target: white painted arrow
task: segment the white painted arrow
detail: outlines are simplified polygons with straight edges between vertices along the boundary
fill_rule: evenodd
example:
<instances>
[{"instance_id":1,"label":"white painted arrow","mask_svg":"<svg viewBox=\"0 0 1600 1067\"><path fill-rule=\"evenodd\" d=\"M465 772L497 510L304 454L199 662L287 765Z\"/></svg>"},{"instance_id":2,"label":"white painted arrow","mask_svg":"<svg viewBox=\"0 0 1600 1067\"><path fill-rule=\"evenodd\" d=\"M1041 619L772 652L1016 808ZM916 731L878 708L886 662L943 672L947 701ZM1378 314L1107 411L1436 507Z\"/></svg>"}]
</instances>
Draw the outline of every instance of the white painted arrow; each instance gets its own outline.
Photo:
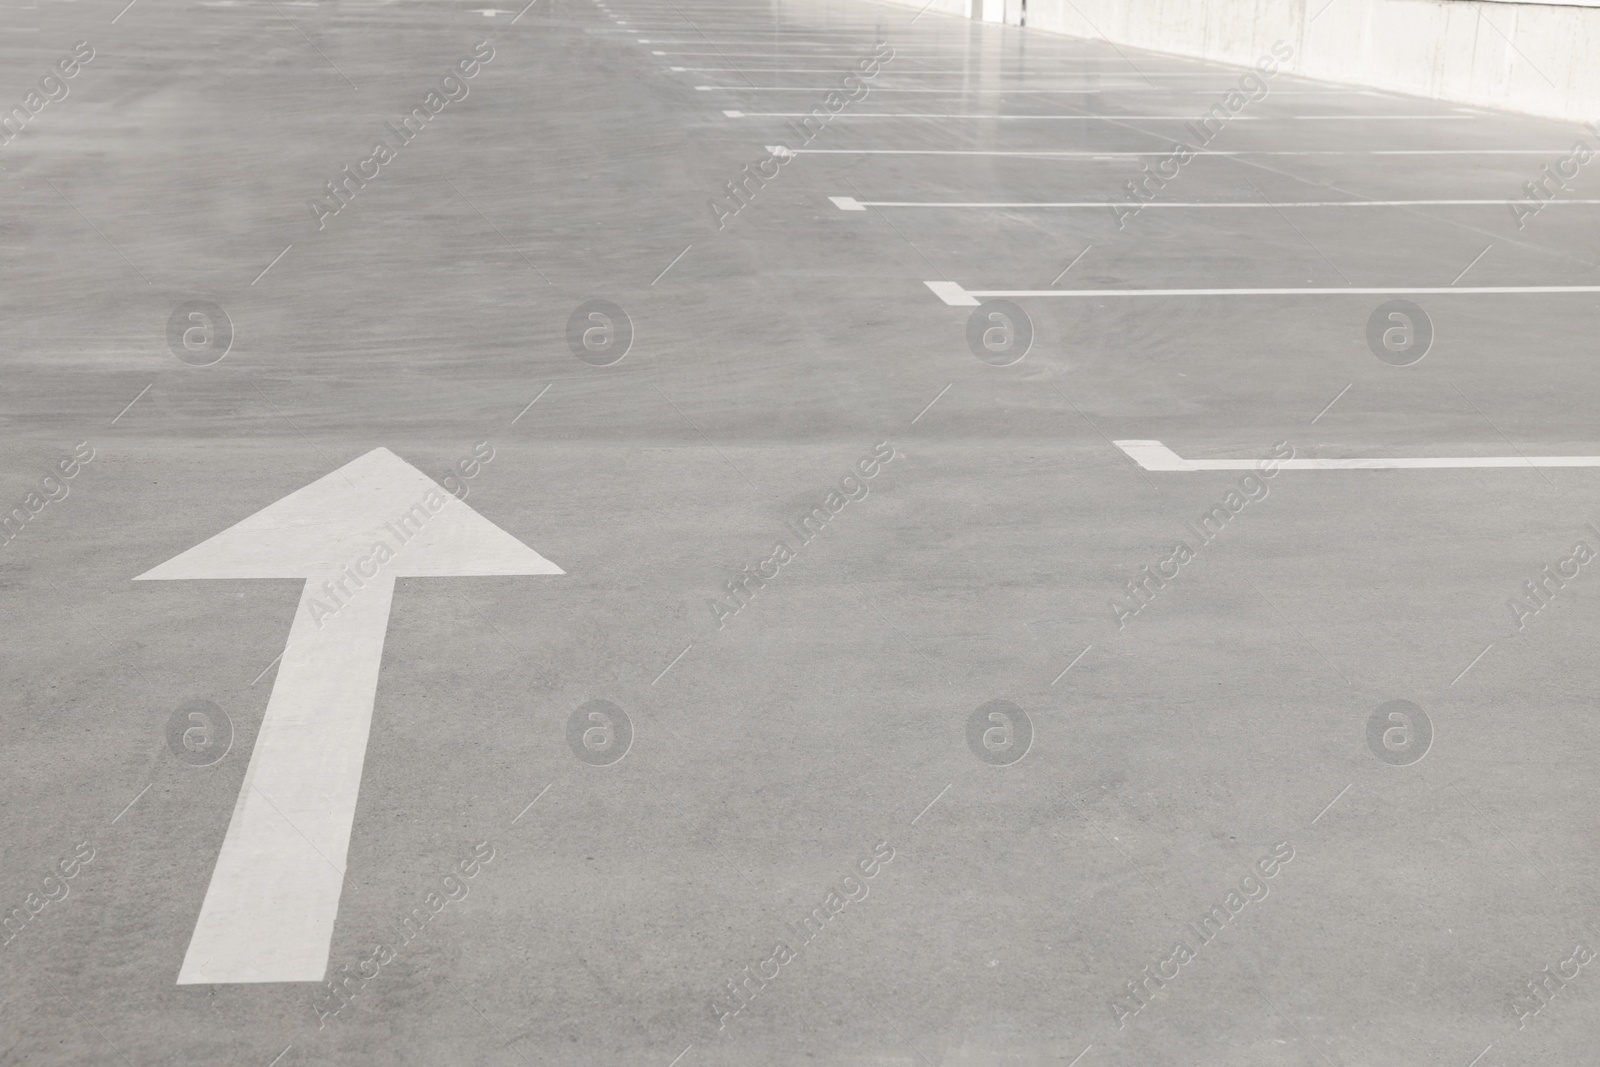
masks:
<instances>
[{"instance_id":1,"label":"white painted arrow","mask_svg":"<svg viewBox=\"0 0 1600 1067\"><path fill-rule=\"evenodd\" d=\"M1268 460L1235 459L1215 460L1188 460L1179 456L1161 442L1154 440L1119 440L1112 442L1147 471L1181 472L1258 469L1264 465L1271 465L1283 470L1345 470L1368 469L1560 467L1600 467L1600 456L1426 457L1400 458L1315 458Z\"/></svg>"},{"instance_id":2,"label":"white painted arrow","mask_svg":"<svg viewBox=\"0 0 1600 1067\"><path fill-rule=\"evenodd\" d=\"M512 537L387 449L375 449L141 576L137 579L305 578L305 584L252 756L178 979L178 984L322 981L325 973L344 875L395 578L406 576L559 575L563 570Z\"/></svg>"}]
</instances>

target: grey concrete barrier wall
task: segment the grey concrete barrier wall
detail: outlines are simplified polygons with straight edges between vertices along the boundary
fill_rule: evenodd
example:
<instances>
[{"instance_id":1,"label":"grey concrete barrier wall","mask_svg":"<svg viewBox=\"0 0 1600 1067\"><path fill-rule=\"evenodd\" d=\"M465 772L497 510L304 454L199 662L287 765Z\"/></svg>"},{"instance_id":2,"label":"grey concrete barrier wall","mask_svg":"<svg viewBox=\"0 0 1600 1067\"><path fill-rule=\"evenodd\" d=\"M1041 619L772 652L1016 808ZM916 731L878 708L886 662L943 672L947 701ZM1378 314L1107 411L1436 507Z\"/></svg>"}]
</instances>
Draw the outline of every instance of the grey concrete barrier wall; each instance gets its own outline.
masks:
<instances>
[{"instance_id":1,"label":"grey concrete barrier wall","mask_svg":"<svg viewBox=\"0 0 1600 1067\"><path fill-rule=\"evenodd\" d=\"M1453 0L1025 0L1027 26L1182 55L1249 65L1281 39L1296 49L1285 69L1304 75L1448 100L1580 121L1600 120L1600 7ZM1023 19L1021 0L933 0L929 11L1018 25ZM926 0L894 0L920 9Z\"/></svg>"}]
</instances>

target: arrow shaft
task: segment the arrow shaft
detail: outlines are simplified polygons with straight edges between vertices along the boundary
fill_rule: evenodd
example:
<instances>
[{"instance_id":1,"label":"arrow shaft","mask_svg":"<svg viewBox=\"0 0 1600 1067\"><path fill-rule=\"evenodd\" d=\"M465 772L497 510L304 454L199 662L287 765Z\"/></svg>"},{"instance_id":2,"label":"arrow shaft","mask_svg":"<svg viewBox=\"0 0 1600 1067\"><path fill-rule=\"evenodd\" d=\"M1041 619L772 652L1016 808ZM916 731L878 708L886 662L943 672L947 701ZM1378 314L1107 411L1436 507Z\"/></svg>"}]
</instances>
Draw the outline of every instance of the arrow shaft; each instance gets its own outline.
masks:
<instances>
[{"instance_id":1,"label":"arrow shaft","mask_svg":"<svg viewBox=\"0 0 1600 1067\"><path fill-rule=\"evenodd\" d=\"M306 582L251 759L178 980L178 984L321 981L326 972L366 750L395 578L381 571L341 599L329 595L320 576Z\"/></svg>"}]
</instances>

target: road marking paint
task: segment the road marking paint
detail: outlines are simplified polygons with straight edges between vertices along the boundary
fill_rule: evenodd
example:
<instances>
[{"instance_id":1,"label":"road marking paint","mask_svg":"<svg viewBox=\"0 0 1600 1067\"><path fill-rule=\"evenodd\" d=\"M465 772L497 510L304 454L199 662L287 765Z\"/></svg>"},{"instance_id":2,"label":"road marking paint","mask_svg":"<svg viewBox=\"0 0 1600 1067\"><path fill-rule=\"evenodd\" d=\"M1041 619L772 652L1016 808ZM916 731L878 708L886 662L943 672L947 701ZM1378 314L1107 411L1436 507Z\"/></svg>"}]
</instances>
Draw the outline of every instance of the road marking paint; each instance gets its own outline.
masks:
<instances>
[{"instance_id":1,"label":"road marking paint","mask_svg":"<svg viewBox=\"0 0 1600 1067\"><path fill-rule=\"evenodd\" d=\"M1303 287L1281 288L1225 288L1119 289L967 290L957 282L928 280L923 283L947 305L973 307L990 298L1075 297L1079 298L1217 296L1341 296L1465 294L1480 295L1584 293L1600 293L1600 286L1491 286L1469 287L1406 287L1402 286L1323 288Z\"/></svg>"},{"instance_id":2,"label":"road marking paint","mask_svg":"<svg viewBox=\"0 0 1600 1067\"><path fill-rule=\"evenodd\" d=\"M1600 467L1600 456L1486 456L1482 457L1398 457L1376 458L1307 458L1270 461L1281 470L1455 469L1550 467ZM1267 461L1247 459L1190 460L1180 457L1159 440L1114 440L1114 444L1147 471L1176 472L1254 470Z\"/></svg>"},{"instance_id":3,"label":"road marking paint","mask_svg":"<svg viewBox=\"0 0 1600 1067\"><path fill-rule=\"evenodd\" d=\"M776 58L791 61L827 61L838 60L847 61L859 58L859 53L838 50L830 51L799 51L800 48L818 47L819 42L794 42L796 49ZM703 58L704 59L718 58L728 60L739 59L772 60L776 57L771 52L734 52L728 51L694 52L670 50L653 50L652 54ZM903 52L897 49L894 59L938 60L951 58L947 52ZM710 42L714 44L746 45L751 42ZM684 44L701 42L668 42L656 41L661 44ZM1054 73L1083 74L1087 72L1063 71ZM1157 76L1164 76L1158 71Z\"/></svg>"},{"instance_id":4,"label":"road marking paint","mask_svg":"<svg viewBox=\"0 0 1600 1067\"><path fill-rule=\"evenodd\" d=\"M1139 209L1162 208L1168 209L1295 208L1355 208L1421 206L1505 206L1508 202L1503 199L1425 199L1370 201L1293 201L1289 202L1243 201L1205 201L1201 202L1153 201L1142 203ZM842 211L865 211L868 207L957 209L1105 209L1113 205L1111 200L1060 202L944 202L860 201L852 197L829 196L830 200ZM1547 200L1551 204L1600 205L1600 199Z\"/></svg>"},{"instance_id":5,"label":"road marking paint","mask_svg":"<svg viewBox=\"0 0 1600 1067\"><path fill-rule=\"evenodd\" d=\"M1142 150L984 150L898 149L841 148L837 149L798 148L792 149L779 145L766 145L768 151L780 150L794 154L880 155L914 155L1047 158L1137 159L1166 154L1169 150L1165 148ZM1507 149L1473 148L1469 149L1334 149L1312 150L1195 150L1192 155L1223 157L1284 156L1334 156L1363 155L1382 156L1527 155L1546 156L1551 154L1551 149Z\"/></svg>"},{"instance_id":6,"label":"road marking paint","mask_svg":"<svg viewBox=\"0 0 1600 1067\"><path fill-rule=\"evenodd\" d=\"M1063 94L1080 95L1084 94L1150 92L1190 95L1215 94L1215 89L1166 88L1135 84L1121 85L1100 85L1093 87L1062 87L976 88L961 86L947 88L886 86L873 84L871 93L904 93L962 95ZM819 93L830 89L828 85L802 86L695 85L696 91L779 92ZM793 70L755 69L748 71L731 71L720 68L694 68L668 67L674 72L721 70L728 73L765 75L775 73L813 73L838 75L838 71L821 68L813 70ZM1278 90L1272 95L1376 95L1372 90ZM895 75L944 74L932 71L899 71Z\"/></svg>"},{"instance_id":7,"label":"road marking paint","mask_svg":"<svg viewBox=\"0 0 1600 1067\"><path fill-rule=\"evenodd\" d=\"M809 42L797 41L792 43L797 50L776 57L785 60L853 60L859 58L859 53L837 50L830 52L802 52L797 49L821 46L825 42ZM654 50L651 54L709 58L773 60L772 52L730 52L726 51L696 52ZM1146 67L1144 72L1155 78L1214 78L1224 83L1237 80L1237 70L1221 71L1161 71ZM1130 73L1121 71L1109 72L1085 69L1075 70L1051 70L1051 76L1114 77L1131 77ZM897 62L902 59L945 60L951 59L948 51L913 52L896 49L894 57ZM710 42L714 44L743 45L760 42L723 41ZM703 42L696 41L674 42L657 40L656 44L698 44ZM862 47L868 47L870 42L863 41Z\"/></svg>"},{"instance_id":8,"label":"road marking paint","mask_svg":"<svg viewBox=\"0 0 1600 1067\"><path fill-rule=\"evenodd\" d=\"M306 580L260 730L177 982L187 984L319 981L324 977L341 891L395 582L398 577L563 574L563 570L504 531L387 449L378 447L135 579L300 578Z\"/></svg>"},{"instance_id":9,"label":"road marking paint","mask_svg":"<svg viewBox=\"0 0 1600 1067\"><path fill-rule=\"evenodd\" d=\"M894 68L881 72L879 77L894 83L907 78L958 78L991 88L1007 85L1041 88L1073 85L1140 92L1162 91L1168 87L1178 91L1224 93L1234 86L1236 75L1187 71L1150 71L1148 79L1126 71L1108 72L1068 68L1033 71L1010 69L980 69L951 64L947 53L909 53L896 50ZM837 50L830 52L794 51L775 56L770 52L692 52L652 47L652 54L667 59L671 72L747 77L758 75L778 80L778 76L795 74L838 76L843 66L860 58L859 52ZM1450 112L1471 113L1476 117L1491 117L1497 113L1456 108L1439 101L1421 101L1400 93L1372 87L1335 86L1313 83L1273 90L1273 95L1366 96L1425 106L1437 105ZM783 67L773 63L827 63L826 67ZM714 59L723 65L709 65Z\"/></svg>"},{"instance_id":10,"label":"road marking paint","mask_svg":"<svg viewBox=\"0 0 1600 1067\"><path fill-rule=\"evenodd\" d=\"M921 112L860 112L843 111L830 117L830 122L845 119L901 119L962 120L975 119L1001 121L1067 121L1143 122L1164 121L1190 123L1194 121L1192 116L1166 115L1076 114L925 113ZM1235 115L1230 121L1282 122L1287 121L1335 120L1371 121L1375 119L1436 121L1453 119L1470 120L1476 116L1446 114L1428 115L1331 115L1307 116ZM760 112L724 111L725 116L736 118L811 118L812 112Z\"/></svg>"}]
</instances>

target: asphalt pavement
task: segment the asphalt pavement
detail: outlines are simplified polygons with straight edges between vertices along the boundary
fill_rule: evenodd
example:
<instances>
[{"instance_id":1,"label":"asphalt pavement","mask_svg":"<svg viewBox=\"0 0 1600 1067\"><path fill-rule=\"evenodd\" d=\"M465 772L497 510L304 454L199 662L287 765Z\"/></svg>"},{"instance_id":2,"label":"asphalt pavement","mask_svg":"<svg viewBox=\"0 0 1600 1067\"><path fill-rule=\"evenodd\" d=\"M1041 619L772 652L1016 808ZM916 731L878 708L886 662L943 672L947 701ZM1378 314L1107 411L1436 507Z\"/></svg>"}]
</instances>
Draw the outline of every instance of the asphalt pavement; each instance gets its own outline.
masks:
<instances>
[{"instance_id":1,"label":"asphalt pavement","mask_svg":"<svg viewBox=\"0 0 1600 1067\"><path fill-rule=\"evenodd\" d=\"M1600 299L1600 201L1588 128L1289 75L1281 53L1238 68L859 0L473 0L44 0L0 8L0 359L0 585L7 607L0 793L0 1063L161 1065L1057 1065L1061 1067L1585 1063L1600 997L1593 699L1600 470L1593 326Z\"/></svg>"}]
</instances>

